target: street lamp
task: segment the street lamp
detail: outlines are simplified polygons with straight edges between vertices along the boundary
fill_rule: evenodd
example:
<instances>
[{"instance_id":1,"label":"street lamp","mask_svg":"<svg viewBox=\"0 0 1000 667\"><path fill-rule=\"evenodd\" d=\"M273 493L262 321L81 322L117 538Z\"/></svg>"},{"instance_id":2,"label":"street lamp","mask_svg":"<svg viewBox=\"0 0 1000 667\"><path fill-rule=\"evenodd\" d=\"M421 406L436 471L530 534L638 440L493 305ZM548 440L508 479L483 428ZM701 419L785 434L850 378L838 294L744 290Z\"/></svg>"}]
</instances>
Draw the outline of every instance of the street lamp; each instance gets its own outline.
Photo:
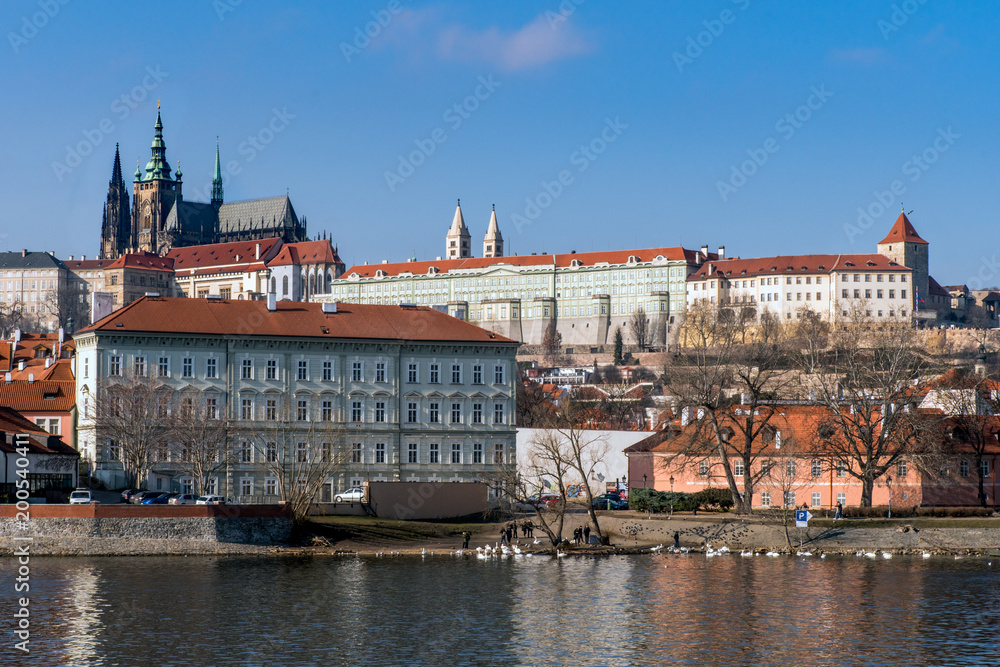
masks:
<instances>
[{"instance_id":1,"label":"street lamp","mask_svg":"<svg viewBox=\"0 0 1000 667\"><path fill-rule=\"evenodd\" d=\"M672 474L669 479L670 488L671 492L671 503L670 516L672 517L674 506L674 484L675 480Z\"/></svg>"},{"instance_id":2,"label":"street lamp","mask_svg":"<svg viewBox=\"0 0 1000 667\"><path fill-rule=\"evenodd\" d=\"M886 484L888 491L888 518L891 519L891 486L892 480L891 476L887 475L886 480Z\"/></svg>"}]
</instances>

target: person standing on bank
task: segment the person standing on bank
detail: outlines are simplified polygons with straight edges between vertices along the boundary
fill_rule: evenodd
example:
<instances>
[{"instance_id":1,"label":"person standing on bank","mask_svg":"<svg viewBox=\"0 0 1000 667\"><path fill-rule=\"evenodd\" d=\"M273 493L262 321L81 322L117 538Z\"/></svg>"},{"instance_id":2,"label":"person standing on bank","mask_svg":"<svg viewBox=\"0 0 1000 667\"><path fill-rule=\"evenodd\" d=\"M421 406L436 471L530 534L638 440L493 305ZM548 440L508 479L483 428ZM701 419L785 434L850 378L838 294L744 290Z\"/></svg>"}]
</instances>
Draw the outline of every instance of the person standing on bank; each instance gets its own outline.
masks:
<instances>
[{"instance_id":1,"label":"person standing on bank","mask_svg":"<svg viewBox=\"0 0 1000 667\"><path fill-rule=\"evenodd\" d=\"M842 503L838 501L836 505L836 510L834 519L843 519L843 508Z\"/></svg>"},{"instance_id":2,"label":"person standing on bank","mask_svg":"<svg viewBox=\"0 0 1000 667\"><path fill-rule=\"evenodd\" d=\"M679 532L675 531L674 535L673 536L674 542L674 546L675 550L680 548L679 536Z\"/></svg>"},{"instance_id":3,"label":"person standing on bank","mask_svg":"<svg viewBox=\"0 0 1000 667\"><path fill-rule=\"evenodd\" d=\"M462 535L463 537L463 542L462 549L468 549L471 536L471 534L469 531L463 531Z\"/></svg>"},{"instance_id":4,"label":"person standing on bank","mask_svg":"<svg viewBox=\"0 0 1000 667\"><path fill-rule=\"evenodd\" d=\"M588 525L586 526L585 526L583 530L584 544L589 544L589 539L591 531L590 526Z\"/></svg>"}]
</instances>

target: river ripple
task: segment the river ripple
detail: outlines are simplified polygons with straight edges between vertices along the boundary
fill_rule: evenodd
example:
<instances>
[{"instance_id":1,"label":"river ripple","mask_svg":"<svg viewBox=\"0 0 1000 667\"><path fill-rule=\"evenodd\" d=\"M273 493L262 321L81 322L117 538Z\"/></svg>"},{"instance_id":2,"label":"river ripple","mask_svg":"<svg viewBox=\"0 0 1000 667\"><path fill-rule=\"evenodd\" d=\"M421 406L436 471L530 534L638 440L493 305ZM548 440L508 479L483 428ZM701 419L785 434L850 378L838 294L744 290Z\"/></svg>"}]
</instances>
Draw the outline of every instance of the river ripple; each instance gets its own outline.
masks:
<instances>
[{"instance_id":1,"label":"river ripple","mask_svg":"<svg viewBox=\"0 0 1000 667\"><path fill-rule=\"evenodd\" d=\"M13 620L5 613L0 664L42 666L175 665L264 667L274 665L656 665L681 664L784 665L1000 665L1000 559L892 559L665 556L655 557L475 559L440 555L425 557L263 557L31 558L32 652L26 659L11 648ZM14 560L0 560L6 610L12 609Z\"/></svg>"}]
</instances>

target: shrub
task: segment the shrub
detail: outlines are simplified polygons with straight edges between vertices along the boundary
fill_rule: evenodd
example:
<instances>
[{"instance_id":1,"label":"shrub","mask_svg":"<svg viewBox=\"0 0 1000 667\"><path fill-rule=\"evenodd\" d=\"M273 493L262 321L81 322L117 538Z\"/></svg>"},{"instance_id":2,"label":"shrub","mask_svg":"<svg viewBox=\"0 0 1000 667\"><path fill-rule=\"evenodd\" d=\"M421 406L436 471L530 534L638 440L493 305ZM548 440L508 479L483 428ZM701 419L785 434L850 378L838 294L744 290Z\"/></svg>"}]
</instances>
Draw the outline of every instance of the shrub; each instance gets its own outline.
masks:
<instances>
[{"instance_id":1,"label":"shrub","mask_svg":"<svg viewBox=\"0 0 1000 667\"><path fill-rule=\"evenodd\" d=\"M692 494L677 492L662 492L651 489L631 489L629 495L629 508L637 511L657 513L665 513L671 511L671 503L675 511L689 511L695 507Z\"/></svg>"},{"instance_id":2,"label":"shrub","mask_svg":"<svg viewBox=\"0 0 1000 667\"><path fill-rule=\"evenodd\" d=\"M693 495L693 500L698 507L713 508L717 508L723 511L728 511L734 505L731 491L727 488L709 487L698 492Z\"/></svg>"}]
</instances>

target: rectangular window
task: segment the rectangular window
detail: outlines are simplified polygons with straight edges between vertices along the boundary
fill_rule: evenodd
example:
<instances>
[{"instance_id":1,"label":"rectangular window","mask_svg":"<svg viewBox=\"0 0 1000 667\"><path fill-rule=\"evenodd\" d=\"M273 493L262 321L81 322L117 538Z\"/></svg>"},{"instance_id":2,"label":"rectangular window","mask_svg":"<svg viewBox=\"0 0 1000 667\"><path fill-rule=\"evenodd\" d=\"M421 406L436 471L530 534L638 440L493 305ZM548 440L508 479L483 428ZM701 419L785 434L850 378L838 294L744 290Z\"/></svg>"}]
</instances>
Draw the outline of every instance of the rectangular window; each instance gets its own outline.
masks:
<instances>
[{"instance_id":1,"label":"rectangular window","mask_svg":"<svg viewBox=\"0 0 1000 667\"><path fill-rule=\"evenodd\" d=\"M494 369L494 385L500 385L504 384L504 378L505 366L497 364Z\"/></svg>"},{"instance_id":2,"label":"rectangular window","mask_svg":"<svg viewBox=\"0 0 1000 667\"><path fill-rule=\"evenodd\" d=\"M483 445L480 443L474 443L473 448L473 464L481 464L483 461Z\"/></svg>"},{"instance_id":3,"label":"rectangular window","mask_svg":"<svg viewBox=\"0 0 1000 667\"><path fill-rule=\"evenodd\" d=\"M308 399L298 399L296 406L296 421L308 421Z\"/></svg>"},{"instance_id":4,"label":"rectangular window","mask_svg":"<svg viewBox=\"0 0 1000 667\"><path fill-rule=\"evenodd\" d=\"M473 377L472 384L479 385L483 384L483 366L478 364L473 366Z\"/></svg>"},{"instance_id":5,"label":"rectangular window","mask_svg":"<svg viewBox=\"0 0 1000 667\"><path fill-rule=\"evenodd\" d=\"M246 420L253 420L253 400L250 398L241 398L241 419Z\"/></svg>"},{"instance_id":6,"label":"rectangular window","mask_svg":"<svg viewBox=\"0 0 1000 667\"><path fill-rule=\"evenodd\" d=\"M889 299L894 299L895 297L895 290L893 289L891 289L887 292L889 292Z\"/></svg>"},{"instance_id":7,"label":"rectangular window","mask_svg":"<svg viewBox=\"0 0 1000 667\"><path fill-rule=\"evenodd\" d=\"M240 459L242 463L253 463L253 447L250 442L245 441L241 443L240 451L241 453L241 459Z\"/></svg>"},{"instance_id":8,"label":"rectangular window","mask_svg":"<svg viewBox=\"0 0 1000 667\"><path fill-rule=\"evenodd\" d=\"M846 505L847 501L847 496L846 492L838 492L836 495L837 500L842 506Z\"/></svg>"},{"instance_id":9,"label":"rectangular window","mask_svg":"<svg viewBox=\"0 0 1000 667\"><path fill-rule=\"evenodd\" d=\"M275 442L268 442L265 446L265 457L267 462L272 463L277 462L277 447Z\"/></svg>"},{"instance_id":10,"label":"rectangular window","mask_svg":"<svg viewBox=\"0 0 1000 667\"><path fill-rule=\"evenodd\" d=\"M213 357L206 360L206 379L218 379L218 360Z\"/></svg>"},{"instance_id":11,"label":"rectangular window","mask_svg":"<svg viewBox=\"0 0 1000 667\"><path fill-rule=\"evenodd\" d=\"M386 443L376 443L375 448L375 464L382 464L386 463Z\"/></svg>"},{"instance_id":12,"label":"rectangular window","mask_svg":"<svg viewBox=\"0 0 1000 667\"><path fill-rule=\"evenodd\" d=\"M121 356L115 355L110 357L109 362L109 367L108 376L121 376Z\"/></svg>"},{"instance_id":13,"label":"rectangular window","mask_svg":"<svg viewBox=\"0 0 1000 667\"><path fill-rule=\"evenodd\" d=\"M842 461L838 461L836 464L836 475L839 479L847 476L847 468L846 463Z\"/></svg>"},{"instance_id":14,"label":"rectangular window","mask_svg":"<svg viewBox=\"0 0 1000 667\"><path fill-rule=\"evenodd\" d=\"M794 507L796 504L795 493L791 491L786 491L784 494L784 505L787 507Z\"/></svg>"},{"instance_id":15,"label":"rectangular window","mask_svg":"<svg viewBox=\"0 0 1000 667\"><path fill-rule=\"evenodd\" d=\"M872 293L871 289L865 289L865 297L866 299L870 299L871 297L871 293Z\"/></svg>"},{"instance_id":16,"label":"rectangular window","mask_svg":"<svg viewBox=\"0 0 1000 667\"><path fill-rule=\"evenodd\" d=\"M742 459L738 459L733 462L733 472L734 476L738 477L742 477L744 474L744 465Z\"/></svg>"},{"instance_id":17,"label":"rectangular window","mask_svg":"<svg viewBox=\"0 0 1000 667\"><path fill-rule=\"evenodd\" d=\"M440 462L439 457L440 447L438 443L430 443L429 446L429 462L432 464L437 464Z\"/></svg>"},{"instance_id":18,"label":"rectangular window","mask_svg":"<svg viewBox=\"0 0 1000 667\"><path fill-rule=\"evenodd\" d=\"M306 442L298 442L296 449L296 459L298 463L306 463L308 460L308 450Z\"/></svg>"},{"instance_id":19,"label":"rectangular window","mask_svg":"<svg viewBox=\"0 0 1000 667\"><path fill-rule=\"evenodd\" d=\"M322 381L327 382L332 381L333 369L333 362L328 360L323 362L322 369Z\"/></svg>"},{"instance_id":20,"label":"rectangular window","mask_svg":"<svg viewBox=\"0 0 1000 667\"><path fill-rule=\"evenodd\" d=\"M786 462L786 472L785 470L786 479L791 480L795 478L797 468L795 459L787 459Z\"/></svg>"},{"instance_id":21,"label":"rectangular window","mask_svg":"<svg viewBox=\"0 0 1000 667\"><path fill-rule=\"evenodd\" d=\"M494 449L494 463L499 465L504 463L504 447L503 443L496 443Z\"/></svg>"},{"instance_id":22,"label":"rectangular window","mask_svg":"<svg viewBox=\"0 0 1000 667\"><path fill-rule=\"evenodd\" d=\"M375 401L375 423L385 423L386 419L386 403L383 401Z\"/></svg>"},{"instance_id":23,"label":"rectangular window","mask_svg":"<svg viewBox=\"0 0 1000 667\"><path fill-rule=\"evenodd\" d=\"M218 399L214 397L210 397L206 399L206 415L208 419L218 419Z\"/></svg>"},{"instance_id":24,"label":"rectangular window","mask_svg":"<svg viewBox=\"0 0 1000 667\"><path fill-rule=\"evenodd\" d=\"M330 463L332 460L332 443L328 442L323 442L321 445L321 461L324 463Z\"/></svg>"},{"instance_id":25,"label":"rectangular window","mask_svg":"<svg viewBox=\"0 0 1000 667\"><path fill-rule=\"evenodd\" d=\"M414 384L418 382L418 365L415 363L408 363L408 383Z\"/></svg>"},{"instance_id":26,"label":"rectangular window","mask_svg":"<svg viewBox=\"0 0 1000 667\"><path fill-rule=\"evenodd\" d=\"M483 403L473 403L472 410L472 424L483 424Z\"/></svg>"},{"instance_id":27,"label":"rectangular window","mask_svg":"<svg viewBox=\"0 0 1000 667\"><path fill-rule=\"evenodd\" d=\"M854 289L853 292L853 297L856 298L861 298L859 289Z\"/></svg>"},{"instance_id":28,"label":"rectangular window","mask_svg":"<svg viewBox=\"0 0 1000 667\"><path fill-rule=\"evenodd\" d=\"M269 421L277 421L277 399L273 398L267 398L265 406L265 419Z\"/></svg>"},{"instance_id":29,"label":"rectangular window","mask_svg":"<svg viewBox=\"0 0 1000 667\"><path fill-rule=\"evenodd\" d=\"M462 452L462 445L459 443L453 443L451 453L451 464L461 464Z\"/></svg>"},{"instance_id":30,"label":"rectangular window","mask_svg":"<svg viewBox=\"0 0 1000 667\"><path fill-rule=\"evenodd\" d=\"M351 422L363 422L363 414L362 401L354 400L356 401L352 401L351 416Z\"/></svg>"},{"instance_id":31,"label":"rectangular window","mask_svg":"<svg viewBox=\"0 0 1000 667\"><path fill-rule=\"evenodd\" d=\"M306 381L309 379L308 368L308 360L299 360L297 364L297 380L302 381Z\"/></svg>"},{"instance_id":32,"label":"rectangular window","mask_svg":"<svg viewBox=\"0 0 1000 667\"><path fill-rule=\"evenodd\" d=\"M269 477L265 479L265 495L277 495L277 479L273 477Z\"/></svg>"},{"instance_id":33,"label":"rectangular window","mask_svg":"<svg viewBox=\"0 0 1000 667\"><path fill-rule=\"evenodd\" d=\"M253 478L242 478L241 481L241 488L240 486L242 496L248 496L253 495Z\"/></svg>"},{"instance_id":34,"label":"rectangular window","mask_svg":"<svg viewBox=\"0 0 1000 667\"><path fill-rule=\"evenodd\" d=\"M382 383L386 382L386 362L377 362L376 365L375 378L375 382Z\"/></svg>"},{"instance_id":35,"label":"rectangular window","mask_svg":"<svg viewBox=\"0 0 1000 667\"><path fill-rule=\"evenodd\" d=\"M764 507L769 507L771 504L770 492L761 492L761 505Z\"/></svg>"},{"instance_id":36,"label":"rectangular window","mask_svg":"<svg viewBox=\"0 0 1000 667\"><path fill-rule=\"evenodd\" d=\"M453 364L451 372L451 384L462 384L462 368L460 364Z\"/></svg>"},{"instance_id":37,"label":"rectangular window","mask_svg":"<svg viewBox=\"0 0 1000 667\"><path fill-rule=\"evenodd\" d=\"M505 424L505 414L504 403L494 403L494 413L493 424Z\"/></svg>"},{"instance_id":38,"label":"rectangular window","mask_svg":"<svg viewBox=\"0 0 1000 667\"><path fill-rule=\"evenodd\" d=\"M359 361L354 361L356 362L352 362L352 382L363 382L363 362Z\"/></svg>"},{"instance_id":39,"label":"rectangular window","mask_svg":"<svg viewBox=\"0 0 1000 667\"><path fill-rule=\"evenodd\" d=\"M418 457L418 443L408 443L408 463L415 464L419 462Z\"/></svg>"},{"instance_id":40,"label":"rectangular window","mask_svg":"<svg viewBox=\"0 0 1000 667\"><path fill-rule=\"evenodd\" d=\"M333 420L333 401L329 399L324 399L321 404L321 417L322 421L328 422Z\"/></svg>"},{"instance_id":41,"label":"rectangular window","mask_svg":"<svg viewBox=\"0 0 1000 667\"><path fill-rule=\"evenodd\" d=\"M987 459L983 459L981 462L980 472L982 477L990 477L990 461Z\"/></svg>"},{"instance_id":42,"label":"rectangular window","mask_svg":"<svg viewBox=\"0 0 1000 667\"><path fill-rule=\"evenodd\" d=\"M430 364L430 373L429 382L435 384L440 382L440 373L439 364Z\"/></svg>"},{"instance_id":43,"label":"rectangular window","mask_svg":"<svg viewBox=\"0 0 1000 667\"><path fill-rule=\"evenodd\" d=\"M883 298L883 290L879 289L880 290L876 290L876 298L880 298L879 299Z\"/></svg>"},{"instance_id":44,"label":"rectangular window","mask_svg":"<svg viewBox=\"0 0 1000 667\"><path fill-rule=\"evenodd\" d=\"M906 299L907 297L907 291L905 290L901 290L900 293L900 298L902 299Z\"/></svg>"},{"instance_id":45,"label":"rectangular window","mask_svg":"<svg viewBox=\"0 0 1000 667\"><path fill-rule=\"evenodd\" d=\"M897 470L897 477L901 479L906 477L908 472L907 467L907 461L899 461L896 466Z\"/></svg>"},{"instance_id":46,"label":"rectangular window","mask_svg":"<svg viewBox=\"0 0 1000 667\"><path fill-rule=\"evenodd\" d=\"M363 443L352 443L351 455L351 459L352 463L359 464L363 462Z\"/></svg>"},{"instance_id":47,"label":"rectangular window","mask_svg":"<svg viewBox=\"0 0 1000 667\"><path fill-rule=\"evenodd\" d=\"M169 357L159 357L158 364L158 377L164 378L169 376Z\"/></svg>"},{"instance_id":48,"label":"rectangular window","mask_svg":"<svg viewBox=\"0 0 1000 667\"><path fill-rule=\"evenodd\" d=\"M266 363L266 379L272 381L277 379L277 360L273 359L269 359Z\"/></svg>"},{"instance_id":49,"label":"rectangular window","mask_svg":"<svg viewBox=\"0 0 1000 667\"><path fill-rule=\"evenodd\" d=\"M247 358L242 360L241 367L241 379L246 380L253 380L253 360Z\"/></svg>"},{"instance_id":50,"label":"rectangular window","mask_svg":"<svg viewBox=\"0 0 1000 667\"><path fill-rule=\"evenodd\" d=\"M709 474L709 463L706 459L699 462L699 476L703 477L707 477Z\"/></svg>"},{"instance_id":51,"label":"rectangular window","mask_svg":"<svg viewBox=\"0 0 1000 667\"><path fill-rule=\"evenodd\" d=\"M429 404L429 423L440 423L440 416L439 403L435 402Z\"/></svg>"},{"instance_id":52,"label":"rectangular window","mask_svg":"<svg viewBox=\"0 0 1000 667\"><path fill-rule=\"evenodd\" d=\"M821 506L821 493L817 492L813 492L811 495L811 506L817 508Z\"/></svg>"},{"instance_id":53,"label":"rectangular window","mask_svg":"<svg viewBox=\"0 0 1000 667\"><path fill-rule=\"evenodd\" d=\"M407 423L417 423L418 411L418 404L415 402L407 402Z\"/></svg>"},{"instance_id":54,"label":"rectangular window","mask_svg":"<svg viewBox=\"0 0 1000 667\"><path fill-rule=\"evenodd\" d=\"M451 408L451 424L458 424L462 423L462 408L461 403L452 403Z\"/></svg>"},{"instance_id":55,"label":"rectangular window","mask_svg":"<svg viewBox=\"0 0 1000 667\"><path fill-rule=\"evenodd\" d=\"M817 478L821 476L822 472L822 461L817 459L813 459L811 465L811 473L812 477Z\"/></svg>"},{"instance_id":56,"label":"rectangular window","mask_svg":"<svg viewBox=\"0 0 1000 667\"><path fill-rule=\"evenodd\" d=\"M89 358L85 358L84 360L83 377L85 378L89 378Z\"/></svg>"}]
</instances>

